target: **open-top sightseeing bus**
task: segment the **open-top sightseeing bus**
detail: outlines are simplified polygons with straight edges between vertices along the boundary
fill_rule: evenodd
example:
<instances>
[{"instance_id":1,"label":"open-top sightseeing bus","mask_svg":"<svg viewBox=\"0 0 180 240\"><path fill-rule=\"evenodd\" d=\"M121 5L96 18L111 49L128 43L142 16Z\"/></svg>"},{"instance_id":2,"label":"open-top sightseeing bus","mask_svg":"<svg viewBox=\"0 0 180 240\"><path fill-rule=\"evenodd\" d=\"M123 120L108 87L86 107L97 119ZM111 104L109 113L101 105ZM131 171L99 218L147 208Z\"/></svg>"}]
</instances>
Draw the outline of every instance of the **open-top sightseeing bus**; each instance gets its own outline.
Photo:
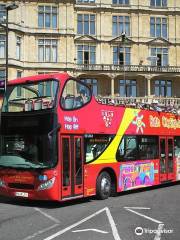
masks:
<instances>
[{"instance_id":1,"label":"open-top sightseeing bus","mask_svg":"<svg viewBox=\"0 0 180 240\"><path fill-rule=\"evenodd\" d=\"M93 97L90 87L65 73L33 76L9 81L1 110L0 160L0 195L41 200L56 200L61 201L95 195L101 199L106 199L112 194L126 190L162 184L168 182L174 182L180 180L180 116L171 112L157 110L149 110L146 104L139 106L137 102L133 104L125 104L114 99L102 99Z\"/></svg>"}]
</instances>

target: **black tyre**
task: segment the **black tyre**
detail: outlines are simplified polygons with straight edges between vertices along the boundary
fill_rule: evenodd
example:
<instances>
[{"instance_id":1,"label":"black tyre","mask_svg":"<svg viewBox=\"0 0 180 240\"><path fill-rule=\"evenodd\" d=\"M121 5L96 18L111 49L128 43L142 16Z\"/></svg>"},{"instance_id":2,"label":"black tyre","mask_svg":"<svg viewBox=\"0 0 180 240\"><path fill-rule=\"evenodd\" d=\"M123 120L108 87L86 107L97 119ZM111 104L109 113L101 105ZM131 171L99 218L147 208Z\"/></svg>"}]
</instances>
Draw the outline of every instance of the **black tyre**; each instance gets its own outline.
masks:
<instances>
[{"instance_id":1,"label":"black tyre","mask_svg":"<svg viewBox=\"0 0 180 240\"><path fill-rule=\"evenodd\" d=\"M102 172L98 177L97 179L96 190L96 194L97 198L102 200L106 199L110 196L111 192L111 179L110 175L106 172Z\"/></svg>"}]
</instances>

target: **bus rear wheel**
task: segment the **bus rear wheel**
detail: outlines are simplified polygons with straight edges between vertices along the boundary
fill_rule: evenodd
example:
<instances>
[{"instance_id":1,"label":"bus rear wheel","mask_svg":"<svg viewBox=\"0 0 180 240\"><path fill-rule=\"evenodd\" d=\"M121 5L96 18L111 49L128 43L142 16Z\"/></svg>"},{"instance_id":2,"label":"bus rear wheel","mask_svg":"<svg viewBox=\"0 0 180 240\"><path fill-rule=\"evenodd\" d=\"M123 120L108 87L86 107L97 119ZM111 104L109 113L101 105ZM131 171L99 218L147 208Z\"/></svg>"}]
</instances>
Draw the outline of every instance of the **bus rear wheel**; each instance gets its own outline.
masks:
<instances>
[{"instance_id":1,"label":"bus rear wheel","mask_svg":"<svg viewBox=\"0 0 180 240\"><path fill-rule=\"evenodd\" d=\"M105 172L100 173L100 174L97 179L96 190L96 195L98 199L102 200L106 199L110 196L111 192L111 178L109 174L110 173L108 173L104 171Z\"/></svg>"}]
</instances>

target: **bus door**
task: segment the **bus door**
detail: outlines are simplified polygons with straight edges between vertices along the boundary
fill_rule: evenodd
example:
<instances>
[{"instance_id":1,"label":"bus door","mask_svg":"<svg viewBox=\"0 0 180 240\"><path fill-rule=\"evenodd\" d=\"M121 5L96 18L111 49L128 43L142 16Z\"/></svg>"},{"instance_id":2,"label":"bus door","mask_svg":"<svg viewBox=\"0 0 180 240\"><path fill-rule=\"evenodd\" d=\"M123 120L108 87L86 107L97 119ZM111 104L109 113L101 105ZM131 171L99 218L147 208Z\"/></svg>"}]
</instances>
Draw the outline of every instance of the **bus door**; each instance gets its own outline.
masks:
<instances>
[{"instance_id":1,"label":"bus door","mask_svg":"<svg viewBox=\"0 0 180 240\"><path fill-rule=\"evenodd\" d=\"M174 150L174 144L173 137L160 137L160 145L159 143L160 151L160 182L170 181L174 179L175 179L175 164L174 153L173 148Z\"/></svg>"},{"instance_id":2,"label":"bus door","mask_svg":"<svg viewBox=\"0 0 180 240\"><path fill-rule=\"evenodd\" d=\"M61 168L62 184L61 188L62 190L61 195L62 193L62 199L68 198L72 198L78 196L83 195L83 140L82 136L77 136L69 135L67 136L62 136L61 139L61 151L60 156L62 160L61 163Z\"/></svg>"}]
</instances>

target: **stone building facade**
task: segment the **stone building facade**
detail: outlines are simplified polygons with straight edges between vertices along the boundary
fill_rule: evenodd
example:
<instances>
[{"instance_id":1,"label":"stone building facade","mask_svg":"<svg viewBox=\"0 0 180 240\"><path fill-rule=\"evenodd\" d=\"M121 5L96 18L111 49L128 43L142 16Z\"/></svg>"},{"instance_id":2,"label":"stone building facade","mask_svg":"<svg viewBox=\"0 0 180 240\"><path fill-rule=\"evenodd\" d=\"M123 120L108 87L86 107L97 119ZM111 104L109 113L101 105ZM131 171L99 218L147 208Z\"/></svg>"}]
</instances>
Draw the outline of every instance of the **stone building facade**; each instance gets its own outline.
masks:
<instances>
[{"instance_id":1,"label":"stone building facade","mask_svg":"<svg viewBox=\"0 0 180 240\"><path fill-rule=\"evenodd\" d=\"M23 1L15 1L19 6L18 8L9 12L9 52L8 57L9 61L8 75L10 80L20 76L25 76L51 72L67 71L71 75L91 84L94 94L105 96L109 95L127 97L161 96L166 97L180 97L180 0L55 0L37 1L25 0ZM0 27L0 81L2 82L5 77L5 47L6 45L4 27ZM5 5L12 2L6 1L0 1L0 23L3 24L6 20L6 16Z\"/></svg>"}]
</instances>

